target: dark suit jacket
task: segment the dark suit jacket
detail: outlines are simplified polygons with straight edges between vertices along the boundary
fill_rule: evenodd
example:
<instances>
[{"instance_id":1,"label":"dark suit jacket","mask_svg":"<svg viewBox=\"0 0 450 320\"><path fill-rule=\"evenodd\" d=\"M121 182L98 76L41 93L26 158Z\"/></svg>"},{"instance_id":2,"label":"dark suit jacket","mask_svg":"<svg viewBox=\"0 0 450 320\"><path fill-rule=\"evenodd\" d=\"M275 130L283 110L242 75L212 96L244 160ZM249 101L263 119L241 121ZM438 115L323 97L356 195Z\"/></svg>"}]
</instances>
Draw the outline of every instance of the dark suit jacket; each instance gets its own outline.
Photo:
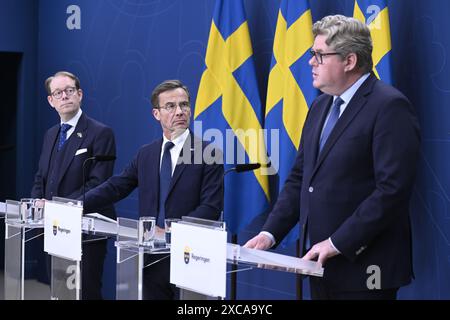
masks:
<instances>
[{"instance_id":1,"label":"dark suit jacket","mask_svg":"<svg viewBox=\"0 0 450 320\"><path fill-rule=\"evenodd\" d=\"M330 238L342 254L331 258L325 263L324 282L333 290L367 290L367 280L373 272L367 269L371 266L379 266L381 273L381 289L400 287L409 283L412 275L410 222L409 217L409 202L416 172L420 141L419 127L414 110L409 101L400 92L378 80L372 74L357 91L336 124L319 156L318 151L319 139L324 122L332 102L332 96L323 94L313 102L304 125L301 142L295 163L276 204L263 229L272 233L277 241L281 240L299 219L303 229L306 223L311 245Z\"/></svg>"},{"instance_id":2,"label":"dark suit jacket","mask_svg":"<svg viewBox=\"0 0 450 320\"><path fill-rule=\"evenodd\" d=\"M174 171L165 205L165 217L170 218L179 218L186 215L213 220L217 220L223 207L222 198L222 186L223 164L207 164L202 160L202 153L207 144L190 135L186 140L180 158L188 159L190 163L178 163ZM103 205L121 200L131 193L135 188L139 186L139 216L157 216L159 203L159 177L161 148L163 140L161 138L148 145L141 147L136 156L120 175L114 176L98 187L86 193L86 206L91 210ZM222 160L221 153L218 157ZM189 156L185 157L186 151Z\"/></svg>"},{"instance_id":3,"label":"dark suit jacket","mask_svg":"<svg viewBox=\"0 0 450 320\"><path fill-rule=\"evenodd\" d=\"M109 127L88 117L83 112L72 135L66 142L65 151L65 155L58 174L57 191L56 196L72 199L79 199L82 195L83 173L83 162L88 158L95 155L115 155L116 151L115 146L115 140L113 132ZM51 155L53 146L58 138L60 125L58 124L48 130L45 135L37 173L31 193L31 197L36 198L43 198L45 195L45 186L46 186ZM86 192L90 189L100 184L113 174L114 161L97 162L91 161L86 164ZM110 217L115 218L115 212L113 206L107 206L98 211ZM83 149L86 148L87 152L76 155L77 150Z\"/></svg>"}]
</instances>

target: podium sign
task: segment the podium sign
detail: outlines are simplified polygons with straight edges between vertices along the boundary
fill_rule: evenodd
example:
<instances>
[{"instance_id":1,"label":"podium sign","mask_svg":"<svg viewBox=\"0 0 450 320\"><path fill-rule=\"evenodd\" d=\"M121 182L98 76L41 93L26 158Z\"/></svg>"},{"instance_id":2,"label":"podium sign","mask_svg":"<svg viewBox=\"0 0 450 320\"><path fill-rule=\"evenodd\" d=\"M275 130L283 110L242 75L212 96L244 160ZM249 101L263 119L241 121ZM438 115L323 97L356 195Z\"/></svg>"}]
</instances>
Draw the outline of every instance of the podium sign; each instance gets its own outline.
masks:
<instances>
[{"instance_id":1,"label":"podium sign","mask_svg":"<svg viewBox=\"0 0 450 320\"><path fill-rule=\"evenodd\" d=\"M81 238L82 234L81 230L82 226L82 207L80 206L50 201L46 201L45 206L44 239L44 251L45 251L52 255L75 261L80 261L82 249L81 248Z\"/></svg>"},{"instance_id":2,"label":"podium sign","mask_svg":"<svg viewBox=\"0 0 450 320\"><path fill-rule=\"evenodd\" d=\"M226 275L227 253L227 235L226 231L218 229L210 228L189 224L181 223L172 224L172 233L170 275L170 282L181 288L214 297L225 297L226 293Z\"/></svg>"}]
</instances>

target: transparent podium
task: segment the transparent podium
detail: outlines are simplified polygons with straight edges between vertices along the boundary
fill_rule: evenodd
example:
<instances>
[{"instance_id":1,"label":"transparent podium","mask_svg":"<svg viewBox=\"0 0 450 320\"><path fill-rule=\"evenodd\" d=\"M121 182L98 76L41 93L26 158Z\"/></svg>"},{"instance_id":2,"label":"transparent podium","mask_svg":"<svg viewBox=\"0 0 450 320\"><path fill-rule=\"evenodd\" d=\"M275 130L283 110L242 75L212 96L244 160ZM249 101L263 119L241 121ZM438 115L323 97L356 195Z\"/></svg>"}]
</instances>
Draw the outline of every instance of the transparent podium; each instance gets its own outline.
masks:
<instances>
[{"instance_id":1,"label":"transparent podium","mask_svg":"<svg viewBox=\"0 0 450 320\"><path fill-rule=\"evenodd\" d=\"M142 300L143 296L143 289L142 285L144 268L147 267L144 263L144 258L146 254L157 255L162 256L151 264L156 263L169 258L170 247L166 246L165 238L163 233L156 233L154 221L153 224L153 230L143 230L142 221L125 218L118 218L117 241L114 243L117 249L116 272L116 300ZM154 232L151 235L147 232Z\"/></svg>"},{"instance_id":2,"label":"transparent podium","mask_svg":"<svg viewBox=\"0 0 450 320\"><path fill-rule=\"evenodd\" d=\"M54 198L53 201L46 202L46 214L45 229L44 250L48 252L51 256L51 300L80 300L82 296L82 287L81 283L82 271L82 234L90 234L92 238L86 241L94 241L103 240L110 236L115 236L117 232L117 225L116 221L98 214L92 214L82 215L83 207L81 202L75 200L60 198Z\"/></svg>"},{"instance_id":3,"label":"transparent podium","mask_svg":"<svg viewBox=\"0 0 450 320\"><path fill-rule=\"evenodd\" d=\"M225 299L226 273L226 264L236 264L240 269L234 272L241 272L256 268L274 270L321 277L323 276L323 268L316 262L265 251L244 248L238 245L226 243L225 223L221 222L186 217L173 226L171 248L166 246L163 237L156 235L154 243L142 245L139 221L119 218L118 223L118 232L116 244L117 250L117 272L116 299L137 300L142 299L144 259L145 254L164 254L160 259L156 259L155 264L171 255L171 271L170 282L180 288L180 299ZM192 268L199 261L200 268L196 270Z\"/></svg>"},{"instance_id":4,"label":"transparent podium","mask_svg":"<svg viewBox=\"0 0 450 320\"><path fill-rule=\"evenodd\" d=\"M4 291L6 300L22 300L26 299L25 281L25 258L26 252L29 248L32 242L43 235L43 229L44 225L43 218L43 212L42 208L36 208L34 199L20 199L22 201L6 200L5 207L5 248L4 281Z\"/></svg>"},{"instance_id":5,"label":"transparent podium","mask_svg":"<svg viewBox=\"0 0 450 320\"><path fill-rule=\"evenodd\" d=\"M44 241L44 251L50 255L51 259L50 286L50 299L55 300L77 300L81 299L81 257L82 253L81 246L82 204L81 202L71 199L53 197L52 201L46 201L45 206Z\"/></svg>"},{"instance_id":6,"label":"transparent podium","mask_svg":"<svg viewBox=\"0 0 450 320\"><path fill-rule=\"evenodd\" d=\"M49 252L51 257L50 296L42 297L44 299L67 300L81 300L82 253L81 249L82 243L82 233L91 235L90 241L102 240L109 236L115 236L117 232L117 225L116 221L97 214L89 214L82 217L82 202L75 200L55 197L50 201L46 201L44 207L37 205L38 199L21 199L20 201L8 200L4 203L0 203L0 211L4 211L5 228L4 292L6 300L22 300L27 299L27 291L25 285L25 278L26 264L25 257L30 245L40 237L44 237L44 251ZM52 245L56 245L56 251Z\"/></svg>"}]
</instances>

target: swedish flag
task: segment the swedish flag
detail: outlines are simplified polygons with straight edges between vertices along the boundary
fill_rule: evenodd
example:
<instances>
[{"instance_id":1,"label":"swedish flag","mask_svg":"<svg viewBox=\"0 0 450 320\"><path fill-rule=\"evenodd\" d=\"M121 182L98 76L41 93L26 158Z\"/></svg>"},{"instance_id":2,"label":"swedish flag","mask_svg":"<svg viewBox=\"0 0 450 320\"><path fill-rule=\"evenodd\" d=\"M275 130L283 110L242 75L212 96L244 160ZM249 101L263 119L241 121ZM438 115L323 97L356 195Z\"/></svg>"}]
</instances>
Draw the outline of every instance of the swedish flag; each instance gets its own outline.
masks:
<instances>
[{"instance_id":1,"label":"swedish flag","mask_svg":"<svg viewBox=\"0 0 450 320\"><path fill-rule=\"evenodd\" d=\"M277 139L268 139L268 151L275 151L270 154L272 165L278 169L279 182L277 190L281 190L294 162L299 145L304 121L308 111L308 107L317 95L317 91L312 84L311 68L308 63L310 56L309 51L313 44L312 23L311 11L307 0L282 0L280 5L276 29L274 38L273 53L268 83L265 126L273 137L274 130L279 130L279 154L275 154L277 148L272 144L277 143ZM295 227L285 241L285 245L298 237L298 228Z\"/></svg>"},{"instance_id":2,"label":"swedish flag","mask_svg":"<svg viewBox=\"0 0 450 320\"><path fill-rule=\"evenodd\" d=\"M389 84L392 84L391 71L391 64L390 60L391 42L390 32L389 13L386 0L355 0L354 13L354 18L366 23L371 31L371 34L373 42L373 52L374 72L378 78Z\"/></svg>"},{"instance_id":3,"label":"swedish flag","mask_svg":"<svg viewBox=\"0 0 450 320\"><path fill-rule=\"evenodd\" d=\"M261 124L262 116L262 111L253 59L253 54L247 21L243 4L241 0L216 0L205 59L206 67L202 75L197 96L194 114L194 119L201 122L204 131L208 129L220 129L226 145L224 149L225 169L233 166L236 162L267 163L267 156ZM225 196L224 215L229 230L233 233L237 233L255 217L265 211L268 207L269 191L267 176L260 169L252 172L238 174L234 173L227 175L225 182ZM239 160L239 150L243 151L244 157ZM237 146L230 144L230 135Z\"/></svg>"}]
</instances>

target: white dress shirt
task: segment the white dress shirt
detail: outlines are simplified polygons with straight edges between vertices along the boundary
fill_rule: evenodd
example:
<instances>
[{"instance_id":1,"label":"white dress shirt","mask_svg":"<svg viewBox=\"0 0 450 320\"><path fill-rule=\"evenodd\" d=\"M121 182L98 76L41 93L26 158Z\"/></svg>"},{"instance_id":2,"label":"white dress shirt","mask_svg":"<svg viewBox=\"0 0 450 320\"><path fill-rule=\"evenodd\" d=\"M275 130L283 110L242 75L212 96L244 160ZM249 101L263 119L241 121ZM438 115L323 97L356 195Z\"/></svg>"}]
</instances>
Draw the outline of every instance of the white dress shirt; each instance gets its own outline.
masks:
<instances>
[{"instance_id":1,"label":"white dress shirt","mask_svg":"<svg viewBox=\"0 0 450 320\"><path fill-rule=\"evenodd\" d=\"M61 125L64 123L71 125L71 128L67 131L66 136L66 140L69 139L69 138L75 130L77 124L82 114L82 112L81 107L73 118L66 122L62 122L61 120L60 125Z\"/></svg>"},{"instance_id":2,"label":"white dress shirt","mask_svg":"<svg viewBox=\"0 0 450 320\"><path fill-rule=\"evenodd\" d=\"M177 162L184 144L189 135L189 131L187 128L186 131L182 134L170 142L174 143L174 146L170 149L172 166L172 175L173 175ZM166 143L171 140L167 139L163 134L163 142L161 147L160 160L160 167L161 165L162 159L164 151L164 147Z\"/></svg>"}]
</instances>

